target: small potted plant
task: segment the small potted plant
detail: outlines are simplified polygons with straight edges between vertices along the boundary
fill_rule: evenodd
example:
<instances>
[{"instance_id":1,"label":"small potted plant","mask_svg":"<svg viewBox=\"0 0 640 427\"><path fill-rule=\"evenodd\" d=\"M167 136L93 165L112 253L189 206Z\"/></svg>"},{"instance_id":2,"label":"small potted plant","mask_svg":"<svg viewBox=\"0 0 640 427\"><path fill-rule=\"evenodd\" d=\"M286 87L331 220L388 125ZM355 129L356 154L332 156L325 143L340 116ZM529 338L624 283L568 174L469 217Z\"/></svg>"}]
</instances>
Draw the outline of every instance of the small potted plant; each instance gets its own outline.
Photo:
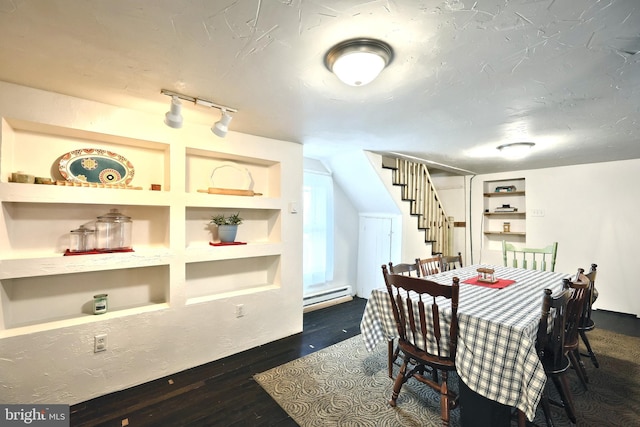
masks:
<instances>
[{"instance_id":1,"label":"small potted plant","mask_svg":"<svg viewBox=\"0 0 640 427\"><path fill-rule=\"evenodd\" d=\"M212 216L210 223L218 226L218 236L221 242L234 242L237 233L237 229L238 225L242 224L243 219L239 215L239 213L237 213L226 216L223 214L219 214Z\"/></svg>"}]
</instances>

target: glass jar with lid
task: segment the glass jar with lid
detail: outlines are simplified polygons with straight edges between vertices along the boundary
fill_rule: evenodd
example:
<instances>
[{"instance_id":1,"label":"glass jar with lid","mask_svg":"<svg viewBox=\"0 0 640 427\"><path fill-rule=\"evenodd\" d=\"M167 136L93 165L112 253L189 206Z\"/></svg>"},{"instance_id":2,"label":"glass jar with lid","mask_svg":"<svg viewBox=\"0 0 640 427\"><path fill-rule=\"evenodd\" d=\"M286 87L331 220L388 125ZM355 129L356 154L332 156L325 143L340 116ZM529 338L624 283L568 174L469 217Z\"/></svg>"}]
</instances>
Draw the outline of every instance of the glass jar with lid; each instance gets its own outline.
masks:
<instances>
[{"instance_id":1,"label":"glass jar with lid","mask_svg":"<svg viewBox=\"0 0 640 427\"><path fill-rule=\"evenodd\" d=\"M82 224L78 229L72 230L70 231L69 252L74 253L93 251L95 248L95 230L87 228Z\"/></svg>"},{"instance_id":2,"label":"glass jar with lid","mask_svg":"<svg viewBox=\"0 0 640 427\"><path fill-rule=\"evenodd\" d=\"M131 218L122 214L116 209L111 209L109 213L97 217L95 225L96 231L96 249L100 251L107 251L130 250L131 246L132 223Z\"/></svg>"}]
</instances>

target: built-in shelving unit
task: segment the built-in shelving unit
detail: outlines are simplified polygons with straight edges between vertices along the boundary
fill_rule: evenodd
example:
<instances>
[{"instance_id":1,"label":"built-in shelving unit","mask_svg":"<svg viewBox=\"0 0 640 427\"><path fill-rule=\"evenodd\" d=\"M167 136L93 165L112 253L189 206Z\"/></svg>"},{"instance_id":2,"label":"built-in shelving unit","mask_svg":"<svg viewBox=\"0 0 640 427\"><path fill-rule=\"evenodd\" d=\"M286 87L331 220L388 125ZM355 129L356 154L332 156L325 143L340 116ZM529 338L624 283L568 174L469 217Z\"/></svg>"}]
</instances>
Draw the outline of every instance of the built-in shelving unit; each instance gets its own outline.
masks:
<instances>
[{"instance_id":1,"label":"built-in shelving unit","mask_svg":"<svg viewBox=\"0 0 640 427\"><path fill-rule=\"evenodd\" d=\"M484 214L483 229L483 233L486 238L490 240L502 240L523 241L526 236L526 199L525 178L516 178L516 179L485 181L483 185ZM502 208L506 208L507 206L515 210L506 212L496 211Z\"/></svg>"},{"instance_id":2,"label":"built-in shelving unit","mask_svg":"<svg viewBox=\"0 0 640 427\"><path fill-rule=\"evenodd\" d=\"M0 338L167 309L178 303L187 305L280 287L282 244L282 214L280 163L277 159L243 156L212 150L205 143L193 141L177 148L167 143L143 140L17 120L2 119L0 161L0 223ZM124 155L135 166L134 189L96 188L18 183L10 182L11 172L26 171L30 174L62 180L56 168L61 154L84 148L101 148ZM69 241L69 232L114 208L133 219L132 252L90 255L63 256ZM211 186L209 171L230 161L244 168L252 179L251 189L261 195L252 197L200 193ZM217 237L215 228L209 224L212 214L239 212L244 221L236 239L247 244L234 246L211 246ZM93 294L108 293L109 310L103 315L92 315ZM178 302L171 300L172 289L177 283L184 284L186 296ZM151 191L151 184L161 184L161 191Z\"/></svg>"}]
</instances>

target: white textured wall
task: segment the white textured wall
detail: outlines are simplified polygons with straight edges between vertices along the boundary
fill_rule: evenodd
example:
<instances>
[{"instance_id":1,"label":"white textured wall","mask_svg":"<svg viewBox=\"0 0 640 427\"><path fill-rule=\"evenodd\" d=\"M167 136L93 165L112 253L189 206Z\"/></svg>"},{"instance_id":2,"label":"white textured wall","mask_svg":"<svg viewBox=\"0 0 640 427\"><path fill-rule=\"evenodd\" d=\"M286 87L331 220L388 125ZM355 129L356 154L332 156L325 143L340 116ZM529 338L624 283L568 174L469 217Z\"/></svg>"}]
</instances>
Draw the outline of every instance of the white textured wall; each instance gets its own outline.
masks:
<instances>
[{"instance_id":1,"label":"white textured wall","mask_svg":"<svg viewBox=\"0 0 640 427\"><path fill-rule=\"evenodd\" d=\"M171 262L171 288L168 293L169 307L163 310L0 339L0 400L4 403L56 403L73 404L227 356L302 331L302 214L288 214L286 206L291 200L301 206L302 160L302 145L230 132L224 140L217 140L206 126L191 124L185 111L185 127L180 130L169 129L162 122L162 117L0 82L0 116L147 140L167 142L180 151L188 138L199 138L211 142L212 149L219 145L240 155L277 157L281 162L282 236L281 288L193 305L185 305L185 286L182 247L174 242L184 242L184 212L172 212L171 243L174 258ZM172 161L171 186L183 185L184 165ZM94 335L108 333L108 351L93 354ZM246 315L237 319L233 307L239 303L244 304ZM53 146L50 153L38 153L56 158L60 153Z\"/></svg>"},{"instance_id":2,"label":"white textured wall","mask_svg":"<svg viewBox=\"0 0 640 427\"><path fill-rule=\"evenodd\" d=\"M359 215L352 202L343 190L341 186L335 183L334 188L334 278L331 287L336 287L348 285L352 286L352 293L355 294L356 290L357 273L356 264L353 260L357 260L358 252Z\"/></svg>"},{"instance_id":3,"label":"white textured wall","mask_svg":"<svg viewBox=\"0 0 640 427\"><path fill-rule=\"evenodd\" d=\"M637 176L640 169L640 159L608 162L476 176L472 181L473 241L474 262L501 263L501 251L488 249L482 245L483 240L480 224L482 217L482 182L523 176L526 180L526 204L528 213L535 209L545 210L544 217L534 217L528 214L526 220L526 245L533 247L545 246L554 241L558 241L558 250L556 271L574 274L579 266L588 269L591 263L598 263L597 287L600 293L595 308L640 315L640 288L637 284L637 273L636 262L640 232L640 187L637 183Z\"/></svg>"}]
</instances>

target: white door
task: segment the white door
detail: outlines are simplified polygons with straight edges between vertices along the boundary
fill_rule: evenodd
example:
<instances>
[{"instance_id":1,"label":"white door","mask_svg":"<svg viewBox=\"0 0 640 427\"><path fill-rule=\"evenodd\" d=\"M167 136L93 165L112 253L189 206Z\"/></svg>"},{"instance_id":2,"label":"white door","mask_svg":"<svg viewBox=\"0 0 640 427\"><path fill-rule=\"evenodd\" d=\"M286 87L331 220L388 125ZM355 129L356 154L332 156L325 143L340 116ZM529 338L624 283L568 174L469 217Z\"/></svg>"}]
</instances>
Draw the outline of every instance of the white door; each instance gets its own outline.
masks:
<instances>
[{"instance_id":1,"label":"white door","mask_svg":"<svg viewBox=\"0 0 640 427\"><path fill-rule=\"evenodd\" d=\"M362 216L360 221L358 259L356 295L363 298L369 298L372 290L378 288L385 286L381 268L381 264L387 264L391 259L391 246L392 224L392 218L366 217Z\"/></svg>"}]
</instances>

